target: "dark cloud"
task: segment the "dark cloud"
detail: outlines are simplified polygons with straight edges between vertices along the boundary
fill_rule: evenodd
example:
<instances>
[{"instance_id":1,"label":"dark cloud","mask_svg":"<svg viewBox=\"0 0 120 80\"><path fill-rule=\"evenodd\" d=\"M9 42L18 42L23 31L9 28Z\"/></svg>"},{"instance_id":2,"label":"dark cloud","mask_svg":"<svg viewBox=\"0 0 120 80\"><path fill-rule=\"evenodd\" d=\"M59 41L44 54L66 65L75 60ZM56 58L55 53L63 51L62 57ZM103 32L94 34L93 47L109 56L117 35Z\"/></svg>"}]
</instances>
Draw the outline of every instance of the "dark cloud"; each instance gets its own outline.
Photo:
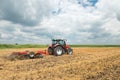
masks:
<instances>
[{"instance_id":1,"label":"dark cloud","mask_svg":"<svg viewBox=\"0 0 120 80\"><path fill-rule=\"evenodd\" d=\"M120 15L118 13L117 15L117 19L120 21Z\"/></svg>"},{"instance_id":2,"label":"dark cloud","mask_svg":"<svg viewBox=\"0 0 120 80\"><path fill-rule=\"evenodd\" d=\"M49 16L54 7L54 2L52 5L51 2L48 0L47 1L41 0L18 0L20 1L16 0L0 0L0 15L1 15L0 19L2 20L6 20L10 21L14 23L17 23L22 25L31 26L37 25L41 20L44 16Z\"/></svg>"}]
</instances>

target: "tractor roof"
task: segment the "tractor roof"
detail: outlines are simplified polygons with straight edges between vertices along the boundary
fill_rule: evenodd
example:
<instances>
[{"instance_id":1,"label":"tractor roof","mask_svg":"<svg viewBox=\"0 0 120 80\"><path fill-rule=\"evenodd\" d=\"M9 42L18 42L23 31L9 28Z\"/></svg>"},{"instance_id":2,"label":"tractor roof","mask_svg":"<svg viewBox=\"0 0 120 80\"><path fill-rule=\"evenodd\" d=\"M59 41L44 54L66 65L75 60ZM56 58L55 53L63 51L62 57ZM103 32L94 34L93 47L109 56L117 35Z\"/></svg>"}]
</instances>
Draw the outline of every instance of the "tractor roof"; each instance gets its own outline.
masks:
<instances>
[{"instance_id":1,"label":"tractor roof","mask_svg":"<svg viewBox=\"0 0 120 80\"><path fill-rule=\"evenodd\" d=\"M52 39L52 41L65 41L65 39Z\"/></svg>"}]
</instances>

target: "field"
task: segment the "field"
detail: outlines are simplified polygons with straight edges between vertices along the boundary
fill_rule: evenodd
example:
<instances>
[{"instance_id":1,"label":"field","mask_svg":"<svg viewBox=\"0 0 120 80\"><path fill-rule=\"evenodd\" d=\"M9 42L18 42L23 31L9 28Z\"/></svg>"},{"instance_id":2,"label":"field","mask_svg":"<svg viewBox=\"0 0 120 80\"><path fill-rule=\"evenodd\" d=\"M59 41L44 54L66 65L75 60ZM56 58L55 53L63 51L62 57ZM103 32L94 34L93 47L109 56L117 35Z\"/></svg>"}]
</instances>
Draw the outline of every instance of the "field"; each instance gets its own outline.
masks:
<instances>
[{"instance_id":1,"label":"field","mask_svg":"<svg viewBox=\"0 0 120 80\"><path fill-rule=\"evenodd\" d=\"M100 47L102 48L96 47L75 47L77 48L73 48L74 52L73 55L67 55L65 54L61 56L55 57L57 56L45 55L44 58L38 59L37 59L17 60L13 61L8 60L7 57L11 52L16 51L33 50L31 51L43 50L46 48L29 48L11 49L0 49L0 80L120 80L120 47Z\"/></svg>"}]
</instances>

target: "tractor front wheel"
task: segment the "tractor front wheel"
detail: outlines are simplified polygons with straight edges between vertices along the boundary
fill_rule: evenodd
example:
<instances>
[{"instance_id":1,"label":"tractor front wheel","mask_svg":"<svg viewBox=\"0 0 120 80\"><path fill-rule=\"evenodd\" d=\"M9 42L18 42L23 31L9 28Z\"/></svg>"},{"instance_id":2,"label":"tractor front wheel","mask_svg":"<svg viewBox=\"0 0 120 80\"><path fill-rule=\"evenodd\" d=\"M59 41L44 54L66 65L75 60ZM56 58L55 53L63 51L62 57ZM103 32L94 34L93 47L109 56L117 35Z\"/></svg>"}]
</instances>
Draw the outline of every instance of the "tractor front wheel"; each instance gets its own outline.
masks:
<instances>
[{"instance_id":1,"label":"tractor front wheel","mask_svg":"<svg viewBox=\"0 0 120 80\"><path fill-rule=\"evenodd\" d=\"M60 46L56 46L58 47L54 48L54 54L55 56L59 56L63 54L65 52L63 48Z\"/></svg>"},{"instance_id":2,"label":"tractor front wheel","mask_svg":"<svg viewBox=\"0 0 120 80\"><path fill-rule=\"evenodd\" d=\"M67 54L72 55L73 54L73 50L70 48L67 49Z\"/></svg>"}]
</instances>

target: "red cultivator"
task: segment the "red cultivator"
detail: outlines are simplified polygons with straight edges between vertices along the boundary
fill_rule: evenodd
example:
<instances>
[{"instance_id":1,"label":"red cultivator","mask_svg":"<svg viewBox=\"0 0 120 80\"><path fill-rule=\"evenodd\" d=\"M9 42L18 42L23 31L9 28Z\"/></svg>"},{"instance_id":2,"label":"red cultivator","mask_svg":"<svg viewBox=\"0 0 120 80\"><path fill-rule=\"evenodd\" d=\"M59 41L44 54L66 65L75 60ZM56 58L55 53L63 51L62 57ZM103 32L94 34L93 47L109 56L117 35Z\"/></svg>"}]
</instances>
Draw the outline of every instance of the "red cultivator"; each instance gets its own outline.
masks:
<instances>
[{"instance_id":1,"label":"red cultivator","mask_svg":"<svg viewBox=\"0 0 120 80\"><path fill-rule=\"evenodd\" d=\"M18 59L22 60L25 59L29 59L40 58L43 58L43 54L44 55L48 54L46 50L36 51L38 52L28 51L29 50L22 52L14 52L8 57L12 60Z\"/></svg>"}]
</instances>

